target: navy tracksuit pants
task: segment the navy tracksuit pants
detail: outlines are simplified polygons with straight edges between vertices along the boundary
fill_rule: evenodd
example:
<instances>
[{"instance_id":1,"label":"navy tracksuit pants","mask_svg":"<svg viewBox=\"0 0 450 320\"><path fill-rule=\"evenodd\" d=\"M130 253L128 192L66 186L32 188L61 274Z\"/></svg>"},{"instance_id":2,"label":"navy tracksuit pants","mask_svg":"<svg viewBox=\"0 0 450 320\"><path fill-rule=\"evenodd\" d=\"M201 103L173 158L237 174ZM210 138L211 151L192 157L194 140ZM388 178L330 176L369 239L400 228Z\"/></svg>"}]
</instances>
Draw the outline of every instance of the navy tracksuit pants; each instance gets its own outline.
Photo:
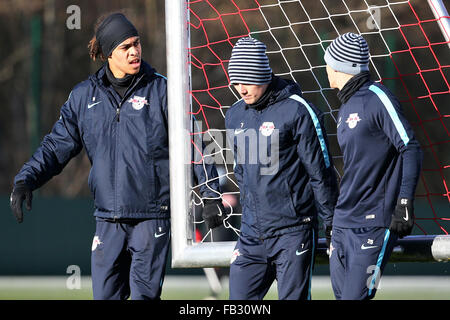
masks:
<instances>
[{"instance_id":1,"label":"navy tracksuit pants","mask_svg":"<svg viewBox=\"0 0 450 320\"><path fill-rule=\"evenodd\" d=\"M333 291L337 300L359 300L372 299L375 295L378 284L382 273L397 240L397 235L391 233L388 229L380 227L364 228L356 228L358 229L333 227L332 234L330 262L330 273Z\"/></svg>"},{"instance_id":2,"label":"navy tracksuit pants","mask_svg":"<svg viewBox=\"0 0 450 320\"><path fill-rule=\"evenodd\" d=\"M130 298L134 300L151 299L160 299L170 241L170 220L164 219L132 220L133 219L113 221L97 218L96 223L96 230L92 245L91 265L93 292L94 299L99 300L122 300Z\"/></svg>"},{"instance_id":3,"label":"navy tracksuit pants","mask_svg":"<svg viewBox=\"0 0 450 320\"><path fill-rule=\"evenodd\" d=\"M230 266L229 291L229 299L234 300L262 300L276 278L277 282L278 296L280 300L291 300L310 299L310 287L317 237L317 233L311 226L306 229L262 240L241 235L238 240L232 258Z\"/></svg>"}]
</instances>

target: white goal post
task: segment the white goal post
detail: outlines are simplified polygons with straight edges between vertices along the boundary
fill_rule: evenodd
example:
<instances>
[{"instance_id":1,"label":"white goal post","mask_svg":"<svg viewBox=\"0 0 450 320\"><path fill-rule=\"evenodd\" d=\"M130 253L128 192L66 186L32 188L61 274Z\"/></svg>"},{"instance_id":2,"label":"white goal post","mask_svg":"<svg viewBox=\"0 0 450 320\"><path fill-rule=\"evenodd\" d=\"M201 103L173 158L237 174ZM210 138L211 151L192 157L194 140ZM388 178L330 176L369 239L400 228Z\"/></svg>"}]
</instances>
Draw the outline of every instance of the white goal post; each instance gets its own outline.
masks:
<instances>
[{"instance_id":1,"label":"white goal post","mask_svg":"<svg viewBox=\"0 0 450 320\"><path fill-rule=\"evenodd\" d=\"M186 0L165 0L168 95L169 131L170 177L172 238L171 251L173 268L191 268L228 267L236 241L199 242L195 240L194 215L191 202L193 185L192 154L192 147L190 132L192 132L193 121L190 112L191 104L189 92L191 84L189 57L188 49L190 45L189 38L190 33L188 4ZM445 261L450 260L450 236L440 235L426 235L424 236L410 236L400 240L391 257L391 261ZM447 38L450 33L450 19L445 18L448 14L442 1L438 0L428 0L429 4L440 10L433 10L441 21L440 28ZM324 239L319 239L317 258L318 263L327 263L326 249Z\"/></svg>"},{"instance_id":2,"label":"white goal post","mask_svg":"<svg viewBox=\"0 0 450 320\"><path fill-rule=\"evenodd\" d=\"M211 267L228 265L235 242L194 243L194 230L192 226L193 217L190 207L190 195L192 184L191 151L192 147L189 134L193 122L189 115L190 105L189 92L190 81L188 66L188 36L189 32L187 2L183 1L166 0L166 37L168 88L169 139L171 207L172 267L177 268L200 267Z\"/></svg>"}]
</instances>

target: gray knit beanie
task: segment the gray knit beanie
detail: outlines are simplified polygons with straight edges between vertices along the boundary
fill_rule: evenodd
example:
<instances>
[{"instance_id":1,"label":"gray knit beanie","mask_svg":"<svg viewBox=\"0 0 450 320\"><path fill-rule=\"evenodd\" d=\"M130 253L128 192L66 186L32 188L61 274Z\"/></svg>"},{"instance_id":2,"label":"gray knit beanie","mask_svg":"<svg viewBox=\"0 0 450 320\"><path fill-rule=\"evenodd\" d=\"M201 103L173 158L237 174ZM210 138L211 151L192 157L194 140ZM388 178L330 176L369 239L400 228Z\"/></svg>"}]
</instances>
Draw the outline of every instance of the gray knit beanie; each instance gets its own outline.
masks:
<instances>
[{"instance_id":1,"label":"gray knit beanie","mask_svg":"<svg viewBox=\"0 0 450 320\"><path fill-rule=\"evenodd\" d=\"M335 39L327 48L324 57L325 62L334 70L345 73L355 75L369 70L369 48L367 42L362 36L350 32L342 35Z\"/></svg>"},{"instance_id":2,"label":"gray knit beanie","mask_svg":"<svg viewBox=\"0 0 450 320\"><path fill-rule=\"evenodd\" d=\"M260 85L270 83L272 78L272 70L269 64L269 60L266 54L266 45L260 41L250 37L243 37L238 40L233 48L228 68L229 75L231 84L249 84Z\"/></svg>"}]
</instances>

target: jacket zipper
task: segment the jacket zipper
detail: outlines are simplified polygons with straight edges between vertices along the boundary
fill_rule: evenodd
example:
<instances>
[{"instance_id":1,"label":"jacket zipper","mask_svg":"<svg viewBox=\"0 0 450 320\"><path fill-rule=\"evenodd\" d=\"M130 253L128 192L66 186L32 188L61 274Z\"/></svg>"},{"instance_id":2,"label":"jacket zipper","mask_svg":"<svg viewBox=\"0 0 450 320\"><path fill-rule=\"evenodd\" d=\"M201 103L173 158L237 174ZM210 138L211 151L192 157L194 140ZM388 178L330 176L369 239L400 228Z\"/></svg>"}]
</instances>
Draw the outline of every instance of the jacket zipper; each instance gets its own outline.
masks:
<instances>
[{"instance_id":1,"label":"jacket zipper","mask_svg":"<svg viewBox=\"0 0 450 320\"><path fill-rule=\"evenodd\" d=\"M144 76L146 74L144 74L140 76L131 87L127 90L119 104L117 108L116 109L116 116L117 122L120 122L120 110L123 104L134 89L136 86Z\"/></svg>"},{"instance_id":2,"label":"jacket zipper","mask_svg":"<svg viewBox=\"0 0 450 320\"><path fill-rule=\"evenodd\" d=\"M118 172L117 174L118 166L118 143L120 131L119 132L119 128L117 125L116 131L115 148L116 146L115 159L115 178L114 176L115 184L115 188L114 203L115 213L117 213L118 212L117 203L117 184L118 186L117 181ZM144 76L146 74L143 74L140 78L139 77L133 85L133 86L129 88L120 102L116 108L116 115L117 123L121 122L120 121L120 109L122 105L126 100L132 91ZM115 220L119 217L115 214L114 218ZM109 94L111 94L107 88L108 95ZM116 100L113 95L114 100Z\"/></svg>"},{"instance_id":3,"label":"jacket zipper","mask_svg":"<svg viewBox=\"0 0 450 320\"><path fill-rule=\"evenodd\" d=\"M120 122L120 107L117 107L116 110L116 114L117 122Z\"/></svg>"},{"instance_id":4,"label":"jacket zipper","mask_svg":"<svg viewBox=\"0 0 450 320\"><path fill-rule=\"evenodd\" d=\"M253 207L255 215L255 226L257 230L258 236L259 241L264 241L264 236L262 232L261 231L261 226L258 207L258 198L256 194L257 193L253 193L249 192L253 201ZM258 110L254 110L255 114L250 116L253 117L256 122L255 126L255 130L259 130L258 129L257 125L261 122L261 112Z\"/></svg>"}]
</instances>

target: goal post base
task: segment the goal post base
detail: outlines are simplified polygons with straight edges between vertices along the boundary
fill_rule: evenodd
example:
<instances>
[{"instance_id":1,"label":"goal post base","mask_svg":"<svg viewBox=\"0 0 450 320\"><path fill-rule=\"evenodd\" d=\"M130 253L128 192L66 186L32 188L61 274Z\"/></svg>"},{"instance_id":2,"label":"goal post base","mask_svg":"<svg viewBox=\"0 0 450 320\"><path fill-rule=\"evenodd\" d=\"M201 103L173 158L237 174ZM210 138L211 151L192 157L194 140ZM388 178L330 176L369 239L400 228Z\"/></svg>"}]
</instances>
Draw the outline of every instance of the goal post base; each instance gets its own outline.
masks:
<instances>
[{"instance_id":1,"label":"goal post base","mask_svg":"<svg viewBox=\"0 0 450 320\"><path fill-rule=\"evenodd\" d=\"M450 260L450 235L413 235L398 239L390 258L389 262L446 262ZM229 267L231 259L236 243L235 241L225 241L221 242L205 242L188 245L183 249L172 255L172 268L199 268L222 267ZM315 261L316 264L328 264L329 261L327 253L326 242L324 238L320 238L318 242Z\"/></svg>"},{"instance_id":2,"label":"goal post base","mask_svg":"<svg viewBox=\"0 0 450 320\"><path fill-rule=\"evenodd\" d=\"M411 235L397 240L397 242L390 257L389 262L445 262L450 260L450 236L444 235ZM318 244L315 263L320 264L327 264L328 262L326 243L325 239L319 239Z\"/></svg>"},{"instance_id":3,"label":"goal post base","mask_svg":"<svg viewBox=\"0 0 450 320\"><path fill-rule=\"evenodd\" d=\"M223 241L219 242L211 242L195 243L191 245L187 245L184 249L179 249L177 253L172 253L172 268L199 268L222 267L229 267L232 254L236 244L236 241Z\"/></svg>"}]
</instances>

